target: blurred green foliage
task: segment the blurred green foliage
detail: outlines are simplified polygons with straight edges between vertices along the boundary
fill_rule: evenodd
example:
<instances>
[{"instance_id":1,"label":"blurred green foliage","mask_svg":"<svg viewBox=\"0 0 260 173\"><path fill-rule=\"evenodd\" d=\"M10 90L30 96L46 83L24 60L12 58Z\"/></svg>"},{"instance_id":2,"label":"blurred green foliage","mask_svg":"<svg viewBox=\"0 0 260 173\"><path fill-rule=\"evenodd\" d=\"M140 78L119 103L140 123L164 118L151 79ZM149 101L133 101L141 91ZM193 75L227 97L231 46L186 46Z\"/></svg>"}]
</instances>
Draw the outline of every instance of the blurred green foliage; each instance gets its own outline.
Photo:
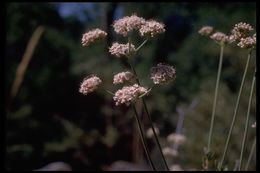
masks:
<instances>
[{"instance_id":1,"label":"blurred green foliage","mask_svg":"<svg viewBox=\"0 0 260 173\"><path fill-rule=\"evenodd\" d=\"M179 164L183 169L201 169L203 153L203 149L206 145L210 122L217 71L218 59L220 47L209 38L199 36L198 31L203 25L211 25L217 30L224 32L228 34L234 25L241 21L251 24L255 29L256 23L256 3L94 3L93 5L98 15L93 18L89 10L84 12L88 21L82 22L74 15L64 18L59 15L58 11L59 3L7 3L6 8L6 35L5 60L5 100L10 100L10 88L15 77L16 69L22 57L31 35L38 26L44 26L45 30L36 48L17 96L12 100L10 109L6 116L6 170L33 170L55 161L64 161L71 165L74 170L99 170L117 160L123 160L132 161L132 147L133 135L133 125L134 121L131 108L115 106L112 97L101 90L86 96L81 95L78 91L81 80L87 75L94 73L101 77L106 88L115 92L119 87L112 85L113 75L128 68L124 61L108 54L108 47L115 41L127 42L123 37L115 35L111 26L113 20L134 13L147 19L151 18L166 24L166 33L148 41L133 60L142 83L147 86L151 86L152 82L149 78L149 69L160 61L173 65L177 71L177 77L175 81L165 86L155 87L153 91L147 98L148 108L160 130L160 136L163 146L167 145L166 136L175 131L178 118L177 107L187 110L189 105L194 99L198 99L198 105L193 109L185 114L183 133L187 138L187 142L179 147L179 155L170 162ZM213 147L217 157L221 156L231 121L238 92L246 60L247 52L233 45L228 45L224 51L224 59L221 77L215 124L213 131ZM251 83L255 65L255 52L253 56L250 66L240 104L237 120L226 160L229 168L233 169L235 162L239 157ZM81 46L81 37L84 32L95 27L105 28L109 35L106 41L93 44L86 48ZM255 135L255 129L249 128L248 138L245 150L245 157L248 157ZM254 92L250 123L255 123L256 105ZM137 46L144 40L136 36L133 41ZM257 160L253 159L249 169L255 170ZM159 162L156 150L152 158ZM148 128L145 118L143 116L144 126ZM151 140L149 144L153 149L154 144Z\"/></svg>"}]
</instances>

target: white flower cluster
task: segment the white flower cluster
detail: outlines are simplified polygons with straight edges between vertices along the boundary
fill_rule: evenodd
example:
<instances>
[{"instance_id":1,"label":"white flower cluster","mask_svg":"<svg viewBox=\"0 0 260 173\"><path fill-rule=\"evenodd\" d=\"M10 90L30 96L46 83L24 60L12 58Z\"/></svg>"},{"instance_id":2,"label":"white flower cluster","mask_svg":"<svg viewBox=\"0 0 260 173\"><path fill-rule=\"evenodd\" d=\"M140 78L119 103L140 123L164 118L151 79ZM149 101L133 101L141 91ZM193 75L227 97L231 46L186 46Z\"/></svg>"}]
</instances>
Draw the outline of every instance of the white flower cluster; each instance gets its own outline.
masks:
<instances>
[{"instance_id":1,"label":"white flower cluster","mask_svg":"<svg viewBox=\"0 0 260 173\"><path fill-rule=\"evenodd\" d=\"M148 35L152 37L153 37L157 34L159 34L165 32L164 26L165 25L154 20L147 20L147 21L143 18L139 17L135 15L131 15L133 16L127 16L115 21L113 25L115 32L126 37L129 33L130 32L134 30L139 30L141 36Z\"/></svg>"},{"instance_id":2,"label":"white flower cluster","mask_svg":"<svg viewBox=\"0 0 260 173\"><path fill-rule=\"evenodd\" d=\"M145 19L142 18L135 15L131 15L133 16L127 16L115 21L113 24L113 25L115 32L119 34L124 36L125 38L128 34L128 33L134 30L136 30L140 29L143 24L145 23Z\"/></svg>"},{"instance_id":3,"label":"white flower cluster","mask_svg":"<svg viewBox=\"0 0 260 173\"><path fill-rule=\"evenodd\" d=\"M235 24L235 25L231 32L233 36L235 41L239 41L242 38L248 37L251 30L252 31L254 30L252 26L249 24L243 22L239 22L241 23Z\"/></svg>"},{"instance_id":4,"label":"white flower cluster","mask_svg":"<svg viewBox=\"0 0 260 173\"><path fill-rule=\"evenodd\" d=\"M132 86L125 86L121 89L118 90L115 94L113 98L116 103L117 106L120 105L124 104L128 106L132 103L130 102L136 99L141 95L147 92L147 89L138 85L139 84L135 84Z\"/></svg>"},{"instance_id":5,"label":"white flower cluster","mask_svg":"<svg viewBox=\"0 0 260 173\"><path fill-rule=\"evenodd\" d=\"M209 26L204 26L197 32L200 34L204 36L207 36L211 34L213 30L213 27Z\"/></svg>"},{"instance_id":6,"label":"white flower cluster","mask_svg":"<svg viewBox=\"0 0 260 173\"><path fill-rule=\"evenodd\" d=\"M102 80L98 77L94 75L89 75L91 76L86 77L81 84L79 91L81 93L85 95L87 95L87 94L92 92L97 89L100 84L101 84Z\"/></svg>"},{"instance_id":7,"label":"white flower cluster","mask_svg":"<svg viewBox=\"0 0 260 173\"><path fill-rule=\"evenodd\" d=\"M221 32L216 32L210 36L210 38L219 43L229 43L230 41L230 37L225 34Z\"/></svg>"},{"instance_id":8,"label":"white flower cluster","mask_svg":"<svg viewBox=\"0 0 260 173\"><path fill-rule=\"evenodd\" d=\"M175 71L174 67L160 63L158 64L157 65L157 66L151 68L151 79L153 80L154 84L163 84L169 82L171 80L175 79L176 75L176 71Z\"/></svg>"},{"instance_id":9,"label":"white flower cluster","mask_svg":"<svg viewBox=\"0 0 260 173\"><path fill-rule=\"evenodd\" d=\"M141 35L142 36L147 35L153 37L158 34L165 32L164 25L164 24L158 22L153 20L148 20L150 21L146 21L144 25L142 25L139 31Z\"/></svg>"},{"instance_id":10,"label":"white flower cluster","mask_svg":"<svg viewBox=\"0 0 260 173\"><path fill-rule=\"evenodd\" d=\"M113 55L118 56L116 57L128 56L134 53L135 51L135 47L132 43L130 46L130 51L129 48L129 44L120 44L116 42L115 43L114 42L110 48L109 47L109 52Z\"/></svg>"},{"instance_id":11,"label":"white flower cluster","mask_svg":"<svg viewBox=\"0 0 260 173\"><path fill-rule=\"evenodd\" d=\"M82 40L82 44L83 46L87 46L91 43L96 41L97 40L105 38L107 35L107 33L106 32L101 30L97 28L98 29L94 29L84 34L83 33Z\"/></svg>"},{"instance_id":12,"label":"white flower cluster","mask_svg":"<svg viewBox=\"0 0 260 173\"><path fill-rule=\"evenodd\" d=\"M256 37L247 37L245 38L241 38L238 44L236 45L239 46L241 48L249 49L250 48L254 48L256 45Z\"/></svg>"},{"instance_id":13,"label":"white flower cluster","mask_svg":"<svg viewBox=\"0 0 260 173\"><path fill-rule=\"evenodd\" d=\"M121 72L115 75L114 76L113 80L113 84L118 84L123 83L127 81L131 82L134 78L134 76L131 72L127 71L125 72Z\"/></svg>"},{"instance_id":14,"label":"white flower cluster","mask_svg":"<svg viewBox=\"0 0 260 173\"><path fill-rule=\"evenodd\" d=\"M255 29L249 24L243 22L239 22L241 23L236 24L232 30L231 32L232 34L232 41L237 43L237 47L238 46L241 48L248 49L252 49L256 48L256 32L253 36L249 33Z\"/></svg>"}]
</instances>

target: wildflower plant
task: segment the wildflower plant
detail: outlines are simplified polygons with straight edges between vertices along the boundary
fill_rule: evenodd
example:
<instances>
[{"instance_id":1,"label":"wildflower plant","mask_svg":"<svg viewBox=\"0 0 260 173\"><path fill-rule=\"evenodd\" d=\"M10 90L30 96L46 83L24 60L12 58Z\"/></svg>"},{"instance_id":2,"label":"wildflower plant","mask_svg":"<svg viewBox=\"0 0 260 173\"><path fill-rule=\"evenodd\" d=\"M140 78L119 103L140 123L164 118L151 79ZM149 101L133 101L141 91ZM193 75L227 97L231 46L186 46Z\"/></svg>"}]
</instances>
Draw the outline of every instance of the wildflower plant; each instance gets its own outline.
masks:
<instances>
[{"instance_id":1,"label":"wildflower plant","mask_svg":"<svg viewBox=\"0 0 260 173\"><path fill-rule=\"evenodd\" d=\"M231 136L237 116L237 112L239 107L240 99L243 88L245 82L245 78L248 70L249 62L250 64L251 55L253 50L256 49L256 33L252 35L250 35L253 30L254 30L252 26L251 25L246 23L241 22L237 24L236 24L232 30L231 33L232 33L231 37L235 39L231 40L239 47L248 51L247 61L245 67L238 95L235 107L233 118L230 127L224 150L223 155L219 164L218 167L219 170L222 170L224 161L229 145ZM241 165L243 154L245 141L247 133L247 131L249 120L249 116L250 108L252 97L252 93L254 88L255 76L253 78L250 95L247 116L246 124L244 134L239 162L239 166L238 170L240 171L241 169Z\"/></svg>"},{"instance_id":2,"label":"wildflower plant","mask_svg":"<svg viewBox=\"0 0 260 173\"><path fill-rule=\"evenodd\" d=\"M209 37L217 43L220 47L220 52L218 68L217 78L216 82L214 98L212 112L211 116L211 120L209 134L208 139L207 148L204 149L204 161L203 166L206 171L208 168L208 164L209 160L213 160L214 158L214 153L211 149L211 142L213 129L216 112L217 101L219 88L219 85L221 73L222 68L223 60L224 49L225 45L231 43L230 38L231 37L221 32L217 31L212 34L211 33L213 32L214 28L210 26L205 26L201 28L198 33L202 35L203 36L207 36Z\"/></svg>"},{"instance_id":3,"label":"wildflower plant","mask_svg":"<svg viewBox=\"0 0 260 173\"><path fill-rule=\"evenodd\" d=\"M224 170L223 164L229 146L230 140L231 135L233 130L239 106L240 99L244 84L245 78L247 73L252 51L256 48L256 33L252 35L251 33L254 29L251 25L243 22L239 22L241 23L236 24L232 30L229 36L223 33L218 31L210 35L214 29L210 26L205 26L200 29L198 33L204 36L208 36L217 43L220 47L220 55L218 69L217 80L215 89L215 93L212 111L211 121L207 148L205 148L205 155L203 161L203 169L208 170L209 161L215 159L214 154L211 148L211 141L215 115L216 113L217 101L219 86L219 82L221 73L223 58L223 54L225 45L228 44L234 43L240 48L248 50L248 55L247 60L238 95L235 107L233 118L230 127L224 150L223 155L219 162L217 166L217 170ZM255 80L255 76L253 76L248 106L246 122L245 127L242 144L242 147L239 160L237 163L239 172L241 170L242 164L243 155L246 139L249 122L250 109ZM249 163L247 161L246 170ZM254 150L254 144L251 149Z\"/></svg>"},{"instance_id":4,"label":"wildflower plant","mask_svg":"<svg viewBox=\"0 0 260 173\"><path fill-rule=\"evenodd\" d=\"M127 39L127 43L122 43L114 42L108 49L109 53L114 56L118 58L125 58L127 62L131 68L131 72L129 70L117 73L113 78L113 84L123 84L124 86L120 89L115 92L113 92L106 90L109 94L113 95L113 100L115 101L115 105L118 106L124 105L127 106L132 106L139 130L141 139L148 161L150 165L153 170L157 170L154 165L155 165L151 158L150 152L149 152L145 138L145 134L143 131L140 119L136 109L135 102L140 99L142 102L145 112L148 117L152 135L156 140L156 144L159 150L163 160L166 170L170 170L166 162L158 137L158 133L155 128L150 114L147 108L145 97L147 95L151 92L154 86L166 84L176 78L176 71L174 67L163 63L160 63L150 69L150 79L153 81L154 85L150 87L142 86L141 82L133 65L131 61L135 55L149 39L154 37L165 32L165 25L161 23L154 20L147 20L134 14L114 21L112 25L116 33ZM101 86L101 79L95 75L91 75L91 76L83 80L82 84L80 88L80 92L85 95L96 90L100 84ZM102 39L107 35L106 32L99 29L94 29L84 34L82 38L82 45L87 46L96 40ZM144 38L144 41L137 47L132 41L133 31L138 31L140 38Z\"/></svg>"}]
</instances>

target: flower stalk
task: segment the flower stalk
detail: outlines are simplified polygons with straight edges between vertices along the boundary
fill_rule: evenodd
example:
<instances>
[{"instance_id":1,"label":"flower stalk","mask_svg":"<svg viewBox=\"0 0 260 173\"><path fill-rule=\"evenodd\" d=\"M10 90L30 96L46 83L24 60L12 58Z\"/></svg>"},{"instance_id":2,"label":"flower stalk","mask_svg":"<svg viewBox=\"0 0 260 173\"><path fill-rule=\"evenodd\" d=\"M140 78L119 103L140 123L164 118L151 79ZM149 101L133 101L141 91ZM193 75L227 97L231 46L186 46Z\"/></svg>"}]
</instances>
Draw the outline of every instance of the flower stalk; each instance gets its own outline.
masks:
<instances>
[{"instance_id":1,"label":"flower stalk","mask_svg":"<svg viewBox=\"0 0 260 173\"><path fill-rule=\"evenodd\" d=\"M255 138L253 144L251 148L250 154L247 161L245 168L245 171L247 171L250 163L255 149L256 143L256 136Z\"/></svg>"},{"instance_id":2,"label":"flower stalk","mask_svg":"<svg viewBox=\"0 0 260 173\"><path fill-rule=\"evenodd\" d=\"M142 103L144 107L146 113L148 117L150 125L152 129L156 142L158 148L163 159L163 161L167 171L169 171L169 167L168 166L165 158L162 151L162 147L161 146L157 135L154 127L153 122L148 110L146 103L144 98L142 96ZM140 82L137 76L137 74L135 70L135 69L132 64L128 61L129 64L133 72L136 77L136 81L140 86Z\"/></svg>"},{"instance_id":3,"label":"flower stalk","mask_svg":"<svg viewBox=\"0 0 260 173\"><path fill-rule=\"evenodd\" d=\"M221 170L222 168L223 163L227 152L230 141L230 139L233 129L237 115L237 112L240 101L241 94L243 89L245 79L247 72L247 71L251 57L251 53L252 51L250 48L248 55L247 61L244 72L242 80L239 91L238 97L236 103L235 109L232 121L229 131L225 146L222 158L219 165L218 164L218 169Z\"/></svg>"},{"instance_id":4,"label":"flower stalk","mask_svg":"<svg viewBox=\"0 0 260 173\"><path fill-rule=\"evenodd\" d=\"M156 170L156 169L153 163L149 152L148 149L147 143L145 139L143 130L142 129L140 121L136 108L134 104L131 104L134 111L134 113L136 120L138 124L138 127L142 143L146 154L150 165L155 172Z\"/></svg>"},{"instance_id":5,"label":"flower stalk","mask_svg":"<svg viewBox=\"0 0 260 173\"><path fill-rule=\"evenodd\" d=\"M217 78L215 89L215 93L213 105L211 120L210 130L209 133L207 149L207 152L210 152L211 148L210 149L212 134L214 123L215 116L216 112L216 107L218 95L219 88L219 84L221 72L222 68L223 60L224 44L223 44L221 45L220 46L220 53L218 69Z\"/></svg>"},{"instance_id":6,"label":"flower stalk","mask_svg":"<svg viewBox=\"0 0 260 173\"><path fill-rule=\"evenodd\" d=\"M250 109L251 105L253 92L254 88L255 80L255 74L253 77L253 81L252 81L250 94L249 101L248 109L247 111L247 115L245 127L243 139L241 152L240 155L239 166L238 171L242 170L241 169L243 158L244 149L247 135L249 122L250 113Z\"/></svg>"}]
</instances>

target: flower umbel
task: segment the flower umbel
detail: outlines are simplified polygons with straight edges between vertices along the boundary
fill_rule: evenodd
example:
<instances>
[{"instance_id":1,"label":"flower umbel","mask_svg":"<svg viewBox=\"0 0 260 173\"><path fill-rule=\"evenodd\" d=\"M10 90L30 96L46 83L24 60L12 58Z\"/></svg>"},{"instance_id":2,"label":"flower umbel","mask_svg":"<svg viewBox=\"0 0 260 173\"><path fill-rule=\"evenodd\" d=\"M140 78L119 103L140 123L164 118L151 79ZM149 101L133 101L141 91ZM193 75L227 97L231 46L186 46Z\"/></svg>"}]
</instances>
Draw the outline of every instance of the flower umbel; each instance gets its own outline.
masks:
<instances>
[{"instance_id":1,"label":"flower umbel","mask_svg":"<svg viewBox=\"0 0 260 173\"><path fill-rule=\"evenodd\" d=\"M115 43L114 42L110 48L109 47L109 52L113 55L118 56L116 57L128 56L134 53L135 51L135 47L132 43L130 49L130 52L129 50L129 44L120 44L116 42Z\"/></svg>"},{"instance_id":2,"label":"flower umbel","mask_svg":"<svg viewBox=\"0 0 260 173\"><path fill-rule=\"evenodd\" d=\"M230 37L225 34L221 32L216 32L209 37L218 43L221 44L225 44L230 42Z\"/></svg>"},{"instance_id":3,"label":"flower umbel","mask_svg":"<svg viewBox=\"0 0 260 173\"><path fill-rule=\"evenodd\" d=\"M253 27L250 25L246 23L243 22L239 22L241 23L235 24L235 25L231 32L233 36L235 41L239 41L239 39L244 38L249 36L250 31L253 31Z\"/></svg>"},{"instance_id":4,"label":"flower umbel","mask_svg":"<svg viewBox=\"0 0 260 173\"><path fill-rule=\"evenodd\" d=\"M213 27L209 26L204 26L197 32L200 34L204 36L207 36L211 34L213 30Z\"/></svg>"},{"instance_id":5,"label":"flower umbel","mask_svg":"<svg viewBox=\"0 0 260 173\"><path fill-rule=\"evenodd\" d=\"M83 46L87 46L91 43L100 39L102 39L106 37L107 35L107 33L106 32L101 30L97 28L98 29L94 29L84 34L83 33L82 40L82 44Z\"/></svg>"},{"instance_id":6,"label":"flower umbel","mask_svg":"<svg viewBox=\"0 0 260 173\"><path fill-rule=\"evenodd\" d=\"M97 89L100 84L101 84L102 80L98 77L94 75L89 75L91 76L86 77L81 84L79 91L81 93L85 95L86 95L92 92Z\"/></svg>"},{"instance_id":7,"label":"flower umbel","mask_svg":"<svg viewBox=\"0 0 260 173\"><path fill-rule=\"evenodd\" d=\"M113 25L115 32L119 34L124 36L125 38L128 34L128 33L134 30L136 30L140 29L141 26L145 23L145 19L142 18L135 15L131 15L133 16L127 16L115 21L114 21Z\"/></svg>"},{"instance_id":8,"label":"flower umbel","mask_svg":"<svg viewBox=\"0 0 260 173\"><path fill-rule=\"evenodd\" d=\"M160 23L154 20L148 20L150 21L146 21L144 25L142 25L139 31L141 35L142 36L147 35L153 37L158 34L165 32L164 25L163 23Z\"/></svg>"},{"instance_id":9,"label":"flower umbel","mask_svg":"<svg viewBox=\"0 0 260 173\"><path fill-rule=\"evenodd\" d=\"M252 36L254 37L251 37L241 38L238 44L236 45L239 46L241 48L250 49L251 48L255 48L256 44L256 37Z\"/></svg>"},{"instance_id":10,"label":"flower umbel","mask_svg":"<svg viewBox=\"0 0 260 173\"><path fill-rule=\"evenodd\" d=\"M139 84L135 84L132 86L126 86L121 89L120 89L116 92L114 97L113 98L116 103L117 106L120 105L124 104L128 106L132 103L130 102L138 98L138 96L139 96L147 92L147 89L138 85Z\"/></svg>"},{"instance_id":11,"label":"flower umbel","mask_svg":"<svg viewBox=\"0 0 260 173\"><path fill-rule=\"evenodd\" d=\"M123 72L121 72L115 75L114 76L113 80L113 84L118 84L123 83L127 81L132 81L135 77L131 72L127 71Z\"/></svg>"},{"instance_id":12,"label":"flower umbel","mask_svg":"<svg viewBox=\"0 0 260 173\"><path fill-rule=\"evenodd\" d=\"M154 84L163 84L175 79L176 75L176 69L175 71L174 67L168 65L162 64L164 63L161 63L157 64L157 66L151 68L151 79L153 80Z\"/></svg>"}]
</instances>

